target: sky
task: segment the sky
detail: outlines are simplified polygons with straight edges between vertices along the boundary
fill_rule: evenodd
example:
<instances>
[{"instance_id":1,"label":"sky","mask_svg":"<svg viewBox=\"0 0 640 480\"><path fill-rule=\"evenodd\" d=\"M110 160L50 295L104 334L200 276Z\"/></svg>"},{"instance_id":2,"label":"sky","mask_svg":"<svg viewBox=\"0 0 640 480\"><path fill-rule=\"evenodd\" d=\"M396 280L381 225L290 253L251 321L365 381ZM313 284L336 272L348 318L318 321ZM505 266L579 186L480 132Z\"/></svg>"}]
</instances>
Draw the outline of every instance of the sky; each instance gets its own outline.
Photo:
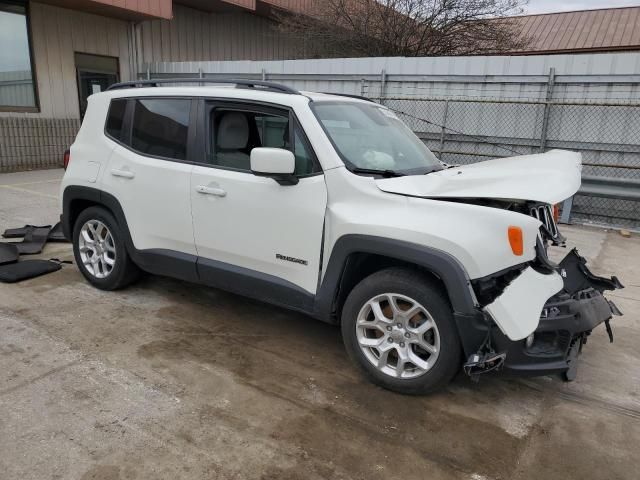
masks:
<instances>
[{"instance_id":1,"label":"sky","mask_svg":"<svg viewBox=\"0 0 640 480\"><path fill-rule=\"evenodd\" d=\"M590 9L609 8L628 6L636 6L640 5L640 0L529 0L529 4L525 8L525 13L530 14L544 13Z\"/></svg>"}]
</instances>

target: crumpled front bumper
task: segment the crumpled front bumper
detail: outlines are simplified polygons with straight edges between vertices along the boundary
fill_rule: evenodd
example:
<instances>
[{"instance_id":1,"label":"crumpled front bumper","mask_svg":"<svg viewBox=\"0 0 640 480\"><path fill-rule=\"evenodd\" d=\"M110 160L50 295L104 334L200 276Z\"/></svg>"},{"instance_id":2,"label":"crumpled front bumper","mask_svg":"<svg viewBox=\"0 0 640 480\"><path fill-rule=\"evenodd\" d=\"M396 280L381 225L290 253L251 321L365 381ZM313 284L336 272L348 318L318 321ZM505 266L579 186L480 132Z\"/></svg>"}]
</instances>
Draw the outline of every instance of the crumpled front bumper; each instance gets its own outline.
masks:
<instances>
[{"instance_id":1,"label":"crumpled front bumper","mask_svg":"<svg viewBox=\"0 0 640 480\"><path fill-rule=\"evenodd\" d=\"M587 341L587 338L596 327L604 323L609 337L613 341L612 331L609 322L613 315L621 315L620 310L609 300L604 297L603 292L623 287L616 277L609 279L593 275L586 266L586 260L573 249L558 266L564 281L563 289L547 301L542 310L538 326L533 334L525 339L513 342L496 327L491 332L493 350L505 354L503 370L508 373L533 376L561 373L569 380L575 378L578 357Z\"/></svg>"}]
</instances>

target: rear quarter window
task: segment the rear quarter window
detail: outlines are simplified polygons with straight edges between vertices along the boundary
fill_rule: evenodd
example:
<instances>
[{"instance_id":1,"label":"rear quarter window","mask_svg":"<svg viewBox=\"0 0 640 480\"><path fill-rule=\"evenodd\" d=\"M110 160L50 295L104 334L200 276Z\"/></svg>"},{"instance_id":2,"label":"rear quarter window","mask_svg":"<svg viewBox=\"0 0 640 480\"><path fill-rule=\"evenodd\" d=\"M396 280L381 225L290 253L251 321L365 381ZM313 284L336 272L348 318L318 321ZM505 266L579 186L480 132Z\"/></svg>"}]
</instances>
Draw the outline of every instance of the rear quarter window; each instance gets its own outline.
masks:
<instances>
[{"instance_id":1,"label":"rear quarter window","mask_svg":"<svg viewBox=\"0 0 640 480\"><path fill-rule=\"evenodd\" d=\"M117 100L112 100L109 109L105 129L107 135L118 141L122 141L123 127L127 102L126 99L115 99Z\"/></svg>"}]
</instances>

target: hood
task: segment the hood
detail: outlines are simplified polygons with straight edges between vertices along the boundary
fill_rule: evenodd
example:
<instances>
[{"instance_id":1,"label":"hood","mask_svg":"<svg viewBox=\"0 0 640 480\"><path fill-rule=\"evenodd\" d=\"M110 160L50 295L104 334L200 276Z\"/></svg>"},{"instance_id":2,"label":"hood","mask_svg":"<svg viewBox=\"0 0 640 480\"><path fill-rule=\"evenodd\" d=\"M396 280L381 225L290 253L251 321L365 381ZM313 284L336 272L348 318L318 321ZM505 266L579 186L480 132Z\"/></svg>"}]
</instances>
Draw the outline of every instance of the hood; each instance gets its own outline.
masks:
<instances>
[{"instance_id":1,"label":"hood","mask_svg":"<svg viewBox=\"0 0 640 480\"><path fill-rule=\"evenodd\" d=\"M574 195L580 187L582 163L580 153L561 150L552 150L546 153L496 159L448 169L424 175L416 175L375 180L381 190L386 192L424 198L482 198L536 201L551 204L556 204Z\"/></svg>"}]
</instances>

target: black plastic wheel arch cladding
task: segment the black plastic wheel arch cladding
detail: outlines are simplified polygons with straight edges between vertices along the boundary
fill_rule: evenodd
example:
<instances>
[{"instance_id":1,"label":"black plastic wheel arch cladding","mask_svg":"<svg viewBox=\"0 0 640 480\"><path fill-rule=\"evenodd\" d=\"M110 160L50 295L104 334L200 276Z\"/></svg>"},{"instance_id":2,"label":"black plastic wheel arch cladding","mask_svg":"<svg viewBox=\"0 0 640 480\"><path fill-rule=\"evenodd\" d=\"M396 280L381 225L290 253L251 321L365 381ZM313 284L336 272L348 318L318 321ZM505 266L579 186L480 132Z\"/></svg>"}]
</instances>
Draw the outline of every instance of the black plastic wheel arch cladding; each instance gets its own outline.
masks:
<instances>
[{"instance_id":1,"label":"black plastic wheel arch cladding","mask_svg":"<svg viewBox=\"0 0 640 480\"><path fill-rule=\"evenodd\" d=\"M438 249L403 241L381 237L355 234L349 234L338 239L334 244L325 274L316 294L313 316L328 323L338 323L334 315L335 303L347 260L353 254L362 253L378 255L418 266L435 275L443 282L452 307L454 316L465 354L475 351L486 336L488 325L484 315L477 307L466 272L458 261L451 255Z\"/></svg>"},{"instance_id":2,"label":"black plastic wheel arch cladding","mask_svg":"<svg viewBox=\"0 0 640 480\"><path fill-rule=\"evenodd\" d=\"M352 254L357 253L373 254L398 260L424 268L438 277L444 284L454 311L466 315L477 313L476 305L471 292L470 282L463 268L455 258L446 252L433 248L399 240L358 234L349 234L341 237L334 244L324 277L318 291L316 299L316 311L321 315L329 314L334 300L347 258Z\"/></svg>"},{"instance_id":3,"label":"black plastic wheel arch cladding","mask_svg":"<svg viewBox=\"0 0 640 480\"><path fill-rule=\"evenodd\" d=\"M173 277L179 279L197 283L199 281L196 268L197 256L162 249L142 250L136 249L131 236L125 214L118 200L111 194L94 188L79 186L71 186L66 188L63 194L63 214L61 220L63 230L66 236L66 229L73 230L73 223L78 212L73 212L73 202L87 202L107 209L112 213L121 229L124 236L124 241L127 252L136 265L148 273Z\"/></svg>"},{"instance_id":4,"label":"black plastic wheel arch cladding","mask_svg":"<svg viewBox=\"0 0 640 480\"><path fill-rule=\"evenodd\" d=\"M71 239L72 236L75 219L80 212L73 206L81 203L97 205L101 205L101 191L94 188L79 186L67 186L63 193L63 212L60 218L60 222L63 233L67 239Z\"/></svg>"}]
</instances>

